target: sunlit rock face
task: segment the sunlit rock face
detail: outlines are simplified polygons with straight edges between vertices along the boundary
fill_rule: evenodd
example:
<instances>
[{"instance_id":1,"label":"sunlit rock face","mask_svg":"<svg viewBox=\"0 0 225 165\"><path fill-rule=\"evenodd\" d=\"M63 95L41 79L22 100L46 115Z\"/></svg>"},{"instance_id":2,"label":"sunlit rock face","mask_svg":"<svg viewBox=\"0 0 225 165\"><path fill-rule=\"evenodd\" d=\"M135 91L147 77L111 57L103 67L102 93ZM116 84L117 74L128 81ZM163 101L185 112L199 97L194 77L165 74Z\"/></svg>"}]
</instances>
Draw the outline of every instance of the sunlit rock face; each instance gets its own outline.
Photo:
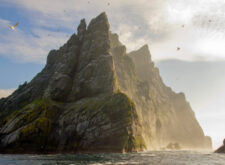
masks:
<instances>
[{"instance_id":1,"label":"sunlit rock face","mask_svg":"<svg viewBox=\"0 0 225 165\"><path fill-rule=\"evenodd\" d=\"M189 148L202 149L211 148L211 139L205 136L192 111L190 105L186 102L184 94L176 94L169 88L165 86L160 77L159 71L151 60L151 56L147 44L138 50L127 54L125 46L120 42L117 34L112 34L109 30L110 28L106 14L102 13L91 21L87 27L85 20L83 19L77 29L77 34L73 34L67 42L58 50L54 50L50 51L45 68L33 78L31 82L22 84L11 96L0 100L0 152L61 152L125 152L140 151L148 149L160 149L164 148L170 144L175 144L181 148Z\"/></svg>"},{"instance_id":2,"label":"sunlit rock face","mask_svg":"<svg viewBox=\"0 0 225 165\"><path fill-rule=\"evenodd\" d=\"M154 67L154 63L151 59L151 55L148 47L146 44L138 50L127 54L125 46L121 44L116 34L111 34L112 52L114 59L119 88L123 92L135 102L137 113L142 126L142 134L148 149L166 149L167 145L171 143L179 144L180 147L184 149L211 149L212 145L210 137L205 136L188 102L187 102L183 93L177 94L164 84L160 76L158 68Z\"/></svg>"}]
</instances>

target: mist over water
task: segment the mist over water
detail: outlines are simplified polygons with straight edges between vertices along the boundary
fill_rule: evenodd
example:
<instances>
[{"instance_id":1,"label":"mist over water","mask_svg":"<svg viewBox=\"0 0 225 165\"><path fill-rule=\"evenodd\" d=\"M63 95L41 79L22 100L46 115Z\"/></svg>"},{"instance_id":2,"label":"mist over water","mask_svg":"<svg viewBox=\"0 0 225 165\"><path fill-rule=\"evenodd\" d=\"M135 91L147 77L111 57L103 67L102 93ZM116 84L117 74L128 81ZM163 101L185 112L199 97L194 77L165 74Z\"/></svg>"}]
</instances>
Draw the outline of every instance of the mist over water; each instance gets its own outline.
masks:
<instances>
[{"instance_id":1,"label":"mist over water","mask_svg":"<svg viewBox=\"0 0 225 165\"><path fill-rule=\"evenodd\" d=\"M223 144L222 143L225 136L224 128L224 116L225 114L224 110L225 102L224 103L225 91L224 85L225 83L225 79L223 75L225 74L225 60L211 62L207 61L202 61L190 62L171 59L172 60L166 60L156 63L157 67L159 67L160 73L165 84L171 87L174 91L179 92L184 92L187 100L190 104L194 111L197 119L204 131L204 133L212 138L213 148L216 149Z\"/></svg>"},{"instance_id":2,"label":"mist over water","mask_svg":"<svg viewBox=\"0 0 225 165\"><path fill-rule=\"evenodd\" d=\"M121 154L117 153L109 154L88 154L66 155L0 155L0 164L9 165L50 165L97 165L105 164L112 165L110 164L123 165L134 165L138 164L145 165L149 164L154 165L213 165L220 165L224 164L225 160L225 155L221 154L217 154L206 152L182 151L151 151L153 152L147 151L149 152L137 153L131 153Z\"/></svg>"}]
</instances>

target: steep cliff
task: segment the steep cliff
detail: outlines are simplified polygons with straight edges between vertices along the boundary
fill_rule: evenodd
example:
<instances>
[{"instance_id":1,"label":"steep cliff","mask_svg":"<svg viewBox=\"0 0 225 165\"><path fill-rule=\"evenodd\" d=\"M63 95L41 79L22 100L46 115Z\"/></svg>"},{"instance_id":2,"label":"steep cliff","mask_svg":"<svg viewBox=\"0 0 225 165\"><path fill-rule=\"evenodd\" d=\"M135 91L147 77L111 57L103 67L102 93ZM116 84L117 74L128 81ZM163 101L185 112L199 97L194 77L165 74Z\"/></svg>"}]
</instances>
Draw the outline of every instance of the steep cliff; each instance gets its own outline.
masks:
<instances>
[{"instance_id":1,"label":"steep cliff","mask_svg":"<svg viewBox=\"0 0 225 165\"><path fill-rule=\"evenodd\" d=\"M114 59L117 77L120 90L133 100L136 106L137 113L142 126L144 140L148 149L159 149L166 148L167 145L171 143L177 143L181 148L202 149L210 149L212 146L210 137L205 137L204 133L196 119L193 111L192 110L183 93L177 94L164 84L159 74L159 70L154 65L151 59L151 55L147 45L145 45L136 51L126 54L126 49L119 40L117 34L111 34L112 52Z\"/></svg>"},{"instance_id":2,"label":"steep cliff","mask_svg":"<svg viewBox=\"0 0 225 165\"><path fill-rule=\"evenodd\" d=\"M80 23L77 30L77 34L72 35L70 39L58 50L54 50L50 51L45 68L38 74L34 78L31 82L22 84L11 96L0 100L0 152L59 152L63 151L70 152L122 152L139 151L147 149L159 149L168 145L168 143L178 143L183 148L211 148L211 141L204 134L183 94L176 94L169 88L165 86L160 77L158 69L154 67L154 63L152 62L148 46L144 46L138 50L127 54L126 48L119 40L117 34L112 34L109 30L109 24L106 14L102 13L91 21L87 27L84 18Z\"/></svg>"}]
</instances>

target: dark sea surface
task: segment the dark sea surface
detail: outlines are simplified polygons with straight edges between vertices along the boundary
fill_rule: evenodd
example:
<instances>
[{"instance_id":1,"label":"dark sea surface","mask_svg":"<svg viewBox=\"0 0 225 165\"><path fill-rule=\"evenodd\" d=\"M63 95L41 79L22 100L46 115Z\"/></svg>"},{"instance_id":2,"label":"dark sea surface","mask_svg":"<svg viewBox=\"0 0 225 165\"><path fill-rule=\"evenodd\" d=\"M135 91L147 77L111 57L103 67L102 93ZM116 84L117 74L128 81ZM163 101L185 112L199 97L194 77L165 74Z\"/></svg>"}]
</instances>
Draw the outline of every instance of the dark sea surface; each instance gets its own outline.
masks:
<instances>
[{"instance_id":1,"label":"dark sea surface","mask_svg":"<svg viewBox=\"0 0 225 165\"><path fill-rule=\"evenodd\" d=\"M72 155L72 154L65 155L61 154L53 155L0 155L0 164L3 165L88 165L100 165L105 164L112 165L110 164L127 165L132 165L136 164L147 165L225 165L225 154L218 154L206 152L182 151L150 151L152 152L135 153L119 154L115 153L109 154L110 153L104 154L76 154Z\"/></svg>"}]
</instances>

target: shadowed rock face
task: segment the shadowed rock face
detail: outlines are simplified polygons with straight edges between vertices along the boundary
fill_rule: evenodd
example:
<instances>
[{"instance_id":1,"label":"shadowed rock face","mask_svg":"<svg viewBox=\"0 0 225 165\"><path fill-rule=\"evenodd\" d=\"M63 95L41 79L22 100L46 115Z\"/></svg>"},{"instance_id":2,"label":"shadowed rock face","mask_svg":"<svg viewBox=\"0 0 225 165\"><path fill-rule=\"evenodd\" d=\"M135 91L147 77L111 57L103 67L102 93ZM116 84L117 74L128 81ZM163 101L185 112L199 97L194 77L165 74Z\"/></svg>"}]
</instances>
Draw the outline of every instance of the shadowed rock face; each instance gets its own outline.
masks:
<instances>
[{"instance_id":1,"label":"shadowed rock face","mask_svg":"<svg viewBox=\"0 0 225 165\"><path fill-rule=\"evenodd\" d=\"M211 142L210 138L205 137L201 128L196 120L193 112L190 106L185 100L184 94L176 94L169 88L165 86L160 77L159 72L152 62L148 46L144 46L138 50L127 54L125 46L120 42L117 34L112 34L109 30L109 24L106 14L103 13L91 20L88 27L83 19L77 29L77 34L72 35L70 39L58 50L54 50L50 51L45 68L38 74L34 78L31 82L22 84L11 96L0 100L0 151L3 152L68 152L124 152L139 151L147 149L159 149L166 146L170 143L177 143L184 148L211 148Z\"/></svg>"}]
</instances>

